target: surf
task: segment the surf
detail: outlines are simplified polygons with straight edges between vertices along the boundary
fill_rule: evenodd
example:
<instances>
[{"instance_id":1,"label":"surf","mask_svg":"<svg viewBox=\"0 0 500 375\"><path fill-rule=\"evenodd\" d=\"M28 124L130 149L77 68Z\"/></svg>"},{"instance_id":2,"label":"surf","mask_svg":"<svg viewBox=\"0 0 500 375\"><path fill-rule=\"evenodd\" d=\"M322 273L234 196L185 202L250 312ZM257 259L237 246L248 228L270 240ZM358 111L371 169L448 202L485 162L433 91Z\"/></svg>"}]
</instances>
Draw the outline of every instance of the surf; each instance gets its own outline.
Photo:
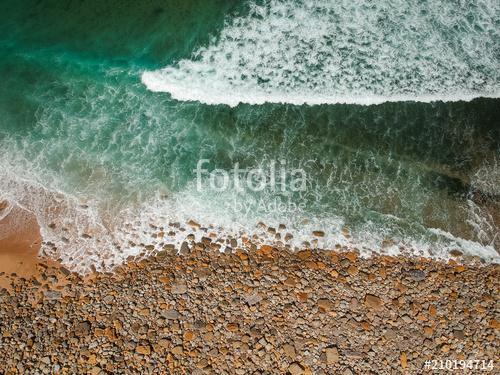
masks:
<instances>
[{"instance_id":1,"label":"surf","mask_svg":"<svg viewBox=\"0 0 500 375\"><path fill-rule=\"evenodd\" d=\"M207 44L196 49L191 57L157 70L144 71L141 78L149 90L156 92L167 92L176 100L235 106L241 103L259 105L264 103L317 104L379 104L384 102L411 101L423 102L444 101L468 101L478 97L498 98L500 94L498 47L499 33L496 21L499 10L498 2L478 0L457 5L448 1L423 2L412 4L402 1L387 1L374 4L366 0L332 2L320 0L305 1L272 0L263 2L250 2L248 14L228 18L222 31Z\"/></svg>"}]
</instances>

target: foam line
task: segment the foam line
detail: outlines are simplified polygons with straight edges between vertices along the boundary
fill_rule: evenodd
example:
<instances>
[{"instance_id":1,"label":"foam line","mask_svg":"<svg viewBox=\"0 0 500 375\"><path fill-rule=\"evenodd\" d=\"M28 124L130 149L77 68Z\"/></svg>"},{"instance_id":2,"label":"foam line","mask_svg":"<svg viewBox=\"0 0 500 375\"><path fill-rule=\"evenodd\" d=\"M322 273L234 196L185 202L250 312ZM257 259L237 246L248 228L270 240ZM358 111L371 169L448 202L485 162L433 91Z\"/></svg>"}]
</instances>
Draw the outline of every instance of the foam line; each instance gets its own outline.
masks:
<instances>
[{"instance_id":1,"label":"foam line","mask_svg":"<svg viewBox=\"0 0 500 375\"><path fill-rule=\"evenodd\" d=\"M497 55L499 35L495 17L499 11L499 2L484 0L465 2L458 6L448 1L423 2L419 4L403 1L388 1L373 3L367 0L331 1L313 0L309 1L271 0L261 5L251 2L248 15L229 19L217 38L193 53L193 58L181 60L176 64L159 70L142 72L142 82L152 91L170 93L176 100L235 106L241 103L262 104L267 102L316 105L341 103L370 105L391 101L469 101L477 97L500 98L500 63Z\"/></svg>"}]
</instances>

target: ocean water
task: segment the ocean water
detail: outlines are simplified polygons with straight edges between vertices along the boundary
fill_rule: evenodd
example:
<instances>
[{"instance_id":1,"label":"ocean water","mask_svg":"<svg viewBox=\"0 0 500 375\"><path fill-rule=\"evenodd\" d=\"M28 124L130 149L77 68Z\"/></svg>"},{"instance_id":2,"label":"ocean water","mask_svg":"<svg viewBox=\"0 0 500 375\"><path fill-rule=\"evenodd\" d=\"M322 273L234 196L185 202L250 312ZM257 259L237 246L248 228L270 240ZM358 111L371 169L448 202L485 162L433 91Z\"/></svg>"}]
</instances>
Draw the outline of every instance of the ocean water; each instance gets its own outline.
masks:
<instances>
[{"instance_id":1,"label":"ocean water","mask_svg":"<svg viewBox=\"0 0 500 375\"><path fill-rule=\"evenodd\" d=\"M190 228L168 237L169 223L193 220L223 236L259 235L263 241L281 241L293 249L308 246L323 248L356 247L364 256L374 253L423 255L446 259L452 249L493 262L500 260L500 5L496 0L389 2L304 0L236 1L68 1L3 1L0 28L0 197L35 214L44 239L43 251L78 271L111 268L133 255L181 242ZM261 172L263 189L238 188L252 170ZM261 222L274 227L284 224L280 239L256 225ZM242 170L242 180L229 178L224 190L224 173L230 174L236 166ZM195 172L199 161L204 159L203 172ZM325 231L325 237L314 237L314 230ZM285 241L285 232L294 236ZM212 179L217 168L219 179Z\"/></svg>"}]
</instances>

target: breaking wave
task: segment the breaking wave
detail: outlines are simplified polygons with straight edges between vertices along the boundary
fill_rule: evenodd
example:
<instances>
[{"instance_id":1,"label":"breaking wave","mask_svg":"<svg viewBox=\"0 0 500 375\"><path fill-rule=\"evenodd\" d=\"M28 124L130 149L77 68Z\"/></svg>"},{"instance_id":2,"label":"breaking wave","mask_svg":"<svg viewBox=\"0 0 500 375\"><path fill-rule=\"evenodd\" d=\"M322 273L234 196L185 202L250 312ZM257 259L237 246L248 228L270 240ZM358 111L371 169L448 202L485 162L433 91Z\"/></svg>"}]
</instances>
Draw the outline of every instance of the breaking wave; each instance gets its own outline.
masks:
<instances>
[{"instance_id":1,"label":"breaking wave","mask_svg":"<svg viewBox=\"0 0 500 375\"><path fill-rule=\"evenodd\" d=\"M236 106L240 103L261 104L266 102L300 104L330 104L341 103L376 104L388 101L467 101L477 97L500 97L499 29L497 25L499 2L486 0L462 1L423 1L416 3L401 1L374 2L363 0L324 1L269 0L263 3L250 2L248 14L229 19L217 38L194 52L191 59L185 59L159 70L143 72L142 81L151 91L170 93L177 100Z\"/></svg>"}]
</instances>

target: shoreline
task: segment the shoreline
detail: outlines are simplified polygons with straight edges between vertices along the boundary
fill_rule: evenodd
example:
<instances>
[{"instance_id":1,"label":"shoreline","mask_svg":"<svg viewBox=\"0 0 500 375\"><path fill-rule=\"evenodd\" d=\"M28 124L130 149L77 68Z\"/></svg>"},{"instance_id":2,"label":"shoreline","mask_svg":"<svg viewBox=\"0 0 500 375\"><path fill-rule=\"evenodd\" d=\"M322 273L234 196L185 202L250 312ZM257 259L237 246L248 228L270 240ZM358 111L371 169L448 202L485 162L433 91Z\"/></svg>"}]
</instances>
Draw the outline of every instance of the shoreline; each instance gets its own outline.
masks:
<instances>
[{"instance_id":1,"label":"shoreline","mask_svg":"<svg viewBox=\"0 0 500 375\"><path fill-rule=\"evenodd\" d=\"M497 360L500 320L494 304L500 287L499 265L459 264L453 261L446 263L424 258L377 256L361 259L355 251L343 252L312 250L293 252L264 245L257 248L237 249L231 253L213 251L207 241L195 243L180 255L176 255L177 249L171 248L149 258L134 260L118 267L111 273L97 273L84 277L56 265L40 266L40 278L15 278L13 284L14 295L0 288L0 316L5 327L0 352L6 359L4 373L19 373L19 365L26 371L37 369L62 373L85 372L96 374L124 371L146 372L158 369L172 373L210 373L214 372L243 374L258 371L295 374L423 372L425 360L472 359Z\"/></svg>"}]
</instances>

